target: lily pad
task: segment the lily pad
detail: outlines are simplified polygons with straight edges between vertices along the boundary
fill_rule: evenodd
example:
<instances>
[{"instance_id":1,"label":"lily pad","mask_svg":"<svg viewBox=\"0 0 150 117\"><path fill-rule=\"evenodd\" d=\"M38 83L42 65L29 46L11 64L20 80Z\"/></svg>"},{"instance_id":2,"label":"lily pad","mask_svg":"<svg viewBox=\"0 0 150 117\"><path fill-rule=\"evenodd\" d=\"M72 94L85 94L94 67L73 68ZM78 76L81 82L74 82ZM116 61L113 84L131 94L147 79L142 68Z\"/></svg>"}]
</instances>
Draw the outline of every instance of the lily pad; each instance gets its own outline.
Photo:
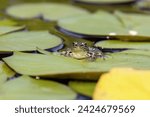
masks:
<instances>
[{"instance_id":1,"label":"lily pad","mask_svg":"<svg viewBox=\"0 0 150 117\"><path fill-rule=\"evenodd\" d=\"M41 18L41 17L45 19L46 20L60 20L58 19L74 16L83 15L88 13L87 11L81 8L76 7L71 5L62 4L50 3L27 3L25 4L21 4L8 7L6 11L7 14L16 18L24 19L39 18L37 17Z\"/></svg>"},{"instance_id":2,"label":"lily pad","mask_svg":"<svg viewBox=\"0 0 150 117\"><path fill-rule=\"evenodd\" d=\"M23 29L26 27L24 26L14 26L18 24L17 23L11 20L7 19L1 19L0 22L0 35L6 34L12 32L18 31Z\"/></svg>"},{"instance_id":3,"label":"lily pad","mask_svg":"<svg viewBox=\"0 0 150 117\"><path fill-rule=\"evenodd\" d=\"M116 13L115 11L115 15L119 18L126 28L128 28L129 32L130 35L137 36L142 36L146 38L147 37L148 39L147 40L150 40L149 36L150 37L149 25L150 27L150 16L148 14L144 14L130 13L125 13L117 11ZM130 40L135 40L139 41L138 40L135 36L135 38L131 38ZM143 39L145 40L147 39Z\"/></svg>"},{"instance_id":4,"label":"lily pad","mask_svg":"<svg viewBox=\"0 0 150 117\"><path fill-rule=\"evenodd\" d=\"M52 81L37 80L29 77L27 76L23 76L16 79L12 80L11 80L2 85L1 89L0 90L0 99L7 100L11 99L12 100L57 100L74 99L76 98L76 94L68 87L62 84Z\"/></svg>"},{"instance_id":5,"label":"lily pad","mask_svg":"<svg viewBox=\"0 0 150 117\"><path fill-rule=\"evenodd\" d=\"M147 56L150 56L150 50L125 50L127 51L123 51L122 53L131 54L135 54Z\"/></svg>"},{"instance_id":6,"label":"lily pad","mask_svg":"<svg viewBox=\"0 0 150 117\"><path fill-rule=\"evenodd\" d=\"M107 40L105 41L100 41L95 44L95 46L104 48L119 49L137 49L150 50L150 42L129 42L117 40Z\"/></svg>"},{"instance_id":7,"label":"lily pad","mask_svg":"<svg viewBox=\"0 0 150 117\"><path fill-rule=\"evenodd\" d=\"M61 39L58 37L54 35L50 34L46 31L31 31L29 32L17 32L1 36L0 37L0 51L3 52L21 51L32 51L36 50L37 46L38 47L42 49L48 49L56 47L62 44L62 39Z\"/></svg>"},{"instance_id":8,"label":"lily pad","mask_svg":"<svg viewBox=\"0 0 150 117\"><path fill-rule=\"evenodd\" d=\"M128 29L127 31L123 26L122 23L118 21L118 20L114 15L103 11L100 11L94 14L90 14L76 17L66 18L58 21L58 24L59 30L67 34L70 33L72 33L72 35L81 35L94 36L101 37L111 35L109 36L116 35L124 35L128 33Z\"/></svg>"},{"instance_id":9,"label":"lily pad","mask_svg":"<svg viewBox=\"0 0 150 117\"><path fill-rule=\"evenodd\" d=\"M138 27L142 25L146 25L145 26L149 24L150 18L150 16L147 14L132 13L126 13L118 11L117 10L114 14L119 18L124 25L126 27L130 29L135 28L133 27Z\"/></svg>"},{"instance_id":10,"label":"lily pad","mask_svg":"<svg viewBox=\"0 0 150 117\"><path fill-rule=\"evenodd\" d=\"M18 24L14 21L7 19L1 19L0 22L0 26L13 26Z\"/></svg>"},{"instance_id":11,"label":"lily pad","mask_svg":"<svg viewBox=\"0 0 150 117\"><path fill-rule=\"evenodd\" d=\"M3 74L8 78L13 77L15 74L15 72L10 69L5 63L0 61L0 73Z\"/></svg>"},{"instance_id":12,"label":"lily pad","mask_svg":"<svg viewBox=\"0 0 150 117\"><path fill-rule=\"evenodd\" d=\"M2 73L0 73L0 88L1 86L1 85L5 83L7 79L6 75Z\"/></svg>"},{"instance_id":13,"label":"lily pad","mask_svg":"<svg viewBox=\"0 0 150 117\"><path fill-rule=\"evenodd\" d=\"M129 68L114 68L108 73L101 76L100 79L97 84L94 92L93 99L98 100L149 100L150 98L150 86L149 88L150 80L150 70L137 70Z\"/></svg>"},{"instance_id":14,"label":"lily pad","mask_svg":"<svg viewBox=\"0 0 150 117\"><path fill-rule=\"evenodd\" d=\"M0 26L0 35L2 35L13 32L25 29L25 26Z\"/></svg>"},{"instance_id":15,"label":"lily pad","mask_svg":"<svg viewBox=\"0 0 150 117\"><path fill-rule=\"evenodd\" d=\"M150 35L149 26L150 16L145 14L136 14L124 13L117 11L113 14L111 14L107 12L98 11L98 12L94 14L90 14L76 17L66 18L59 20L58 25L58 30L68 35L74 36L82 38L101 38L103 39L114 38L122 40L137 41L149 41L150 39Z\"/></svg>"},{"instance_id":16,"label":"lily pad","mask_svg":"<svg viewBox=\"0 0 150 117\"><path fill-rule=\"evenodd\" d=\"M1 61L0 62L0 86L7 81L7 79L15 75L15 72L14 72L9 68L8 67L6 64Z\"/></svg>"},{"instance_id":17,"label":"lily pad","mask_svg":"<svg viewBox=\"0 0 150 117\"><path fill-rule=\"evenodd\" d=\"M14 53L14 55L3 59L10 67L18 73L25 75L36 76L40 76L50 78L63 78L80 79L78 78L85 80L89 79L92 80L97 80L102 73L107 72L111 69L115 67L131 67L137 69L150 69L150 61L149 63L150 57L138 54L116 53L110 54L105 60L103 59L97 59L97 60L93 62L89 62L88 60L78 60L71 58L58 55L54 54L45 55L39 54L32 54L24 53L16 52L18 53Z\"/></svg>"},{"instance_id":18,"label":"lily pad","mask_svg":"<svg viewBox=\"0 0 150 117\"><path fill-rule=\"evenodd\" d=\"M96 84L96 82L89 82L75 81L70 81L69 84L70 87L75 91L80 94L87 96L92 97Z\"/></svg>"}]
</instances>

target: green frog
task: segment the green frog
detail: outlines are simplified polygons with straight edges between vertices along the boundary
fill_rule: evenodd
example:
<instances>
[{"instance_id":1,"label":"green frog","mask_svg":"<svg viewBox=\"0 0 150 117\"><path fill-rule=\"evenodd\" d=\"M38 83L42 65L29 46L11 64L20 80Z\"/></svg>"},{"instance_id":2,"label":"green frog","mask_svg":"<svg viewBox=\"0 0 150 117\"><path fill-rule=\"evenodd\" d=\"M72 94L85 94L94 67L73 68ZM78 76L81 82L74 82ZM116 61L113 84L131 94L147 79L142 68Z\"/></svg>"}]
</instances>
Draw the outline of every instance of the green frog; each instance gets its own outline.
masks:
<instances>
[{"instance_id":1,"label":"green frog","mask_svg":"<svg viewBox=\"0 0 150 117\"><path fill-rule=\"evenodd\" d=\"M84 59L88 59L88 60L92 61L98 58L104 58L104 56L103 52L99 49L95 47L90 47L86 44L88 43L82 42L73 42L73 46L69 48L68 48L64 51L60 52L60 54L66 56L66 57L70 57L80 60Z\"/></svg>"}]
</instances>

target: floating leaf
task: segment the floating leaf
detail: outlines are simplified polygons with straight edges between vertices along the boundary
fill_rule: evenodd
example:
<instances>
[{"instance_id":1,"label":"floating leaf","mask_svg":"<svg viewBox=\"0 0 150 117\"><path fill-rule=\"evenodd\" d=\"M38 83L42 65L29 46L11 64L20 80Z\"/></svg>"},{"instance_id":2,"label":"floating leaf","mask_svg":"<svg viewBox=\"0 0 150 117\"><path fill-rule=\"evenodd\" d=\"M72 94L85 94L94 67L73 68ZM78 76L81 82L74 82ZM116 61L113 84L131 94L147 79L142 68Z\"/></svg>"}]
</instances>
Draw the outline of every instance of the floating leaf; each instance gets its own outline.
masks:
<instances>
[{"instance_id":1,"label":"floating leaf","mask_svg":"<svg viewBox=\"0 0 150 117\"><path fill-rule=\"evenodd\" d=\"M80 94L87 96L92 97L96 84L95 82L89 82L75 81L70 81L69 84L70 87L75 91Z\"/></svg>"},{"instance_id":2,"label":"floating leaf","mask_svg":"<svg viewBox=\"0 0 150 117\"><path fill-rule=\"evenodd\" d=\"M112 69L109 73L102 75L102 76L99 81L94 92L93 98L97 100L146 100L150 99L150 86L149 88L150 80L150 70L135 70L128 68L121 68L123 69L118 68L116 69Z\"/></svg>"},{"instance_id":3,"label":"floating leaf","mask_svg":"<svg viewBox=\"0 0 150 117\"><path fill-rule=\"evenodd\" d=\"M8 67L6 64L1 61L0 62L0 87L2 83L3 85L4 81L5 83L8 77L9 78L15 75L15 72L14 72L9 68Z\"/></svg>"},{"instance_id":4,"label":"floating leaf","mask_svg":"<svg viewBox=\"0 0 150 117\"><path fill-rule=\"evenodd\" d=\"M52 81L37 80L29 77L27 76L23 76L16 79L12 80L11 80L2 85L0 92L0 99L7 100L9 99L14 100L56 100L60 99L61 100L70 99L74 99L76 98L76 94L68 87L62 84Z\"/></svg>"},{"instance_id":5,"label":"floating leaf","mask_svg":"<svg viewBox=\"0 0 150 117\"><path fill-rule=\"evenodd\" d=\"M37 46L38 47L42 49L48 49L56 47L62 44L62 40L58 37L48 33L47 31L33 31L29 32L18 32L5 35L1 36L0 37L0 50L1 52L18 51L32 51L36 50Z\"/></svg>"},{"instance_id":6,"label":"floating leaf","mask_svg":"<svg viewBox=\"0 0 150 117\"><path fill-rule=\"evenodd\" d=\"M150 20L150 16L146 14L131 13L126 13L118 11L116 11L115 14L121 21L124 25L125 26L128 28L132 30L132 28L134 28L138 27L142 25L146 25L145 26L149 24Z\"/></svg>"},{"instance_id":7,"label":"floating leaf","mask_svg":"<svg viewBox=\"0 0 150 117\"><path fill-rule=\"evenodd\" d=\"M107 36L108 35L122 35L127 34L127 31L117 19L116 17L109 13L100 11L95 14L91 14L75 17L67 18L60 20L59 19L58 25L61 30L61 31L65 32L69 32L74 34L83 35Z\"/></svg>"},{"instance_id":8,"label":"floating leaf","mask_svg":"<svg viewBox=\"0 0 150 117\"><path fill-rule=\"evenodd\" d=\"M15 26L17 23L11 20L7 19L1 19L0 22L0 35L6 34L12 32L13 32L24 29L26 27L24 26Z\"/></svg>"},{"instance_id":9,"label":"floating leaf","mask_svg":"<svg viewBox=\"0 0 150 117\"><path fill-rule=\"evenodd\" d=\"M0 20L0 26L13 26L17 24L17 23L11 20L7 19L4 19Z\"/></svg>"},{"instance_id":10,"label":"floating leaf","mask_svg":"<svg viewBox=\"0 0 150 117\"><path fill-rule=\"evenodd\" d=\"M150 69L150 61L149 63L150 57L138 54L117 53L111 54L104 60L105 59L98 59L94 62L90 62L86 60L78 60L71 58L53 54L46 55L38 54L37 54L17 53L19 52L15 53L14 54L14 55L3 59L10 67L18 73L26 75L36 76L40 76L50 78L72 78L76 79L79 78L84 80L87 79L94 80L98 79L101 74L102 73L106 72L115 67L130 67L138 69Z\"/></svg>"},{"instance_id":11,"label":"floating leaf","mask_svg":"<svg viewBox=\"0 0 150 117\"><path fill-rule=\"evenodd\" d=\"M137 49L150 50L150 42L130 42L115 40L107 40L105 41L100 41L95 44L95 46L104 48L119 49Z\"/></svg>"},{"instance_id":12,"label":"floating leaf","mask_svg":"<svg viewBox=\"0 0 150 117\"><path fill-rule=\"evenodd\" d=\"M133 36L134 37L135 35L135 38L130 38L127 40L133 41L138 40L136 41L141 40L150 40L150 33L149 29L150 25L150 16L146 14L142 14L130 13L125 13L117 11L116 13L115 11L115 14L122 22L127 29L128 27L129 33L129 34ZM136 36L145 37L141 39L140 38L136 38Z\"/></svg>"},{"instance_id":13,"label":"floating leaf","mask_svg":"<svg viewBox=\"0 0 150 117\"><path fill-rule=\"evenodd\" d=\"M5 83L7 79L6 75L2 73L0 73L0 88L1 86L1 85Z\"/></svg>"},{"instance_id":14,"label":"floating leaf","mask_svg":"<svg viewBox=\"0 0 150 117\"><path fill-rule=\"evenodd\" d=\"M147 56L150 56L150 50L125 50L127 51L123 51L122 53L131 54L135 54Z\"/></svg>"},{"instance_id":15,"label":"floating leaf","mask_svg":"<svg viewBox=\"0 0 150 117\"><path fill-rule=\"evenodd\" d=\"M27 19L35 18L37 17L41 17L45 19L46 20L59 20L59 19L68 17L73 16L83 15L89 13L85 10L74 6L63 4L47 3L25 3L27 4L23 4L12 6L11 6L6 10L7 14L16 18Z\"/></svg>"},{"instance_id":16,"label":"floating leaf","mask_svg":"<svg viewBox=\"0 0 150 117\"><path fill-rule=\"evenodd\" d=\"M136 14L127 14L120 12L116 11L115 14L111 14L106 12L98 11L97 13L93 14L89 14L81 16L68 18L63 19L58 21L58 30L68 35L74 36L82 38L101 38L103 39L114 38L122 40L137 41L149 41L150 39L150 34L149 27L150 16L145 14L146 15Z\"/></svg>"},{"instance_id":17,"label":"floating leaf","mask_svg":"<svg viewBox=\"0 0 150 117\"><path fill-rule=\"evenodd\" d=\"M8 33L17 31L22 30L26 27L24 26L0 26L0 35L3 35Z\"/></svg>"},{"instance_id":18,"label":"floating leaf","mask_svg":"<svg viewBox=\"0 0 150 117\"><path fill-rule=\"evenodd\" d=\"M5 76L9 78L10 77L14 76L15 74L15 72L10 69L6 64L0 61L0 73L5 74Z\"/></svg>"}]
</instances>

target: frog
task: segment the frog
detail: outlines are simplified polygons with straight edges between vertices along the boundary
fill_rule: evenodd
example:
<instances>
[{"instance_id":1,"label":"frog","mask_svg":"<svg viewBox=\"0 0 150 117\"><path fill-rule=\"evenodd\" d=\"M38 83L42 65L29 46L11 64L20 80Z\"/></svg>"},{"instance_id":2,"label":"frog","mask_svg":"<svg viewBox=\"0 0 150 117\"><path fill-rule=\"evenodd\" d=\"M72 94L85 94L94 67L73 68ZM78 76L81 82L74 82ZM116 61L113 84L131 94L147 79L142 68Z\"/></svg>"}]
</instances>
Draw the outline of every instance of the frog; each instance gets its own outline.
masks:
<instances>
[{"instance_id":1,"label":"frog","mask_svg":"<svg viewBox=\"0 0 150 117\"><path fill-rule=\"evenodd\" d=\"M65 50L60 52L61 55L65 55L63 56L69 57L80 60L86 59L92 61L96 60L98 58L104 58L104 55L102 51L100 51L102 50L96 47L89 47L86 42L73 42L72 47L68 48Z\"/></svg>"},{"instance_id":2,"label":"frog","mask_svg":"<svg viewBox=\"0 0 150 117\"><path fill-rule=\"evenodd\" d=\"M62 55L69 57L70 57L81 60L82 59L86 59L88 56L88 47L86 43L82 42L73 42L72 47L68 48L64 51L61 52L61 56Z\"/></svg>"}]
</instances>

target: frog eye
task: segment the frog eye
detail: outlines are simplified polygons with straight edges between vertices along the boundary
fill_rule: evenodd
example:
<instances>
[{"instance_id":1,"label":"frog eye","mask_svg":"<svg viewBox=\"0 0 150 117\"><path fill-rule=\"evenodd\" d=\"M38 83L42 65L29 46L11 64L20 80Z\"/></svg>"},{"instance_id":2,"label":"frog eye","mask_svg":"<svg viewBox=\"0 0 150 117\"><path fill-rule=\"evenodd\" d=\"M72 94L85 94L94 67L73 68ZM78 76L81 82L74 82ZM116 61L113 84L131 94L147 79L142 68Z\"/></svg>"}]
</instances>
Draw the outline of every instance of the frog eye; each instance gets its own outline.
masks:
<instances>
[{"instance_id":1,"label":"frog eye","mask_svg":"<svg viewBox=\"0 0 150 117\"><path fill-rule=\"evenodd\" d=\"M78 42L73 42L73 46L75 47L78 46Z\"/></svg>"},{"instance_id":2,"label":"frog eye","mask_svg":"<svg viewBox=\"0 0 150 117\"><path fill-rule=\"evenodd\" d=\"M87 43L83 42L80 44L82 47L86 47L87 45Z\"/></svg>"}]
</instances>

